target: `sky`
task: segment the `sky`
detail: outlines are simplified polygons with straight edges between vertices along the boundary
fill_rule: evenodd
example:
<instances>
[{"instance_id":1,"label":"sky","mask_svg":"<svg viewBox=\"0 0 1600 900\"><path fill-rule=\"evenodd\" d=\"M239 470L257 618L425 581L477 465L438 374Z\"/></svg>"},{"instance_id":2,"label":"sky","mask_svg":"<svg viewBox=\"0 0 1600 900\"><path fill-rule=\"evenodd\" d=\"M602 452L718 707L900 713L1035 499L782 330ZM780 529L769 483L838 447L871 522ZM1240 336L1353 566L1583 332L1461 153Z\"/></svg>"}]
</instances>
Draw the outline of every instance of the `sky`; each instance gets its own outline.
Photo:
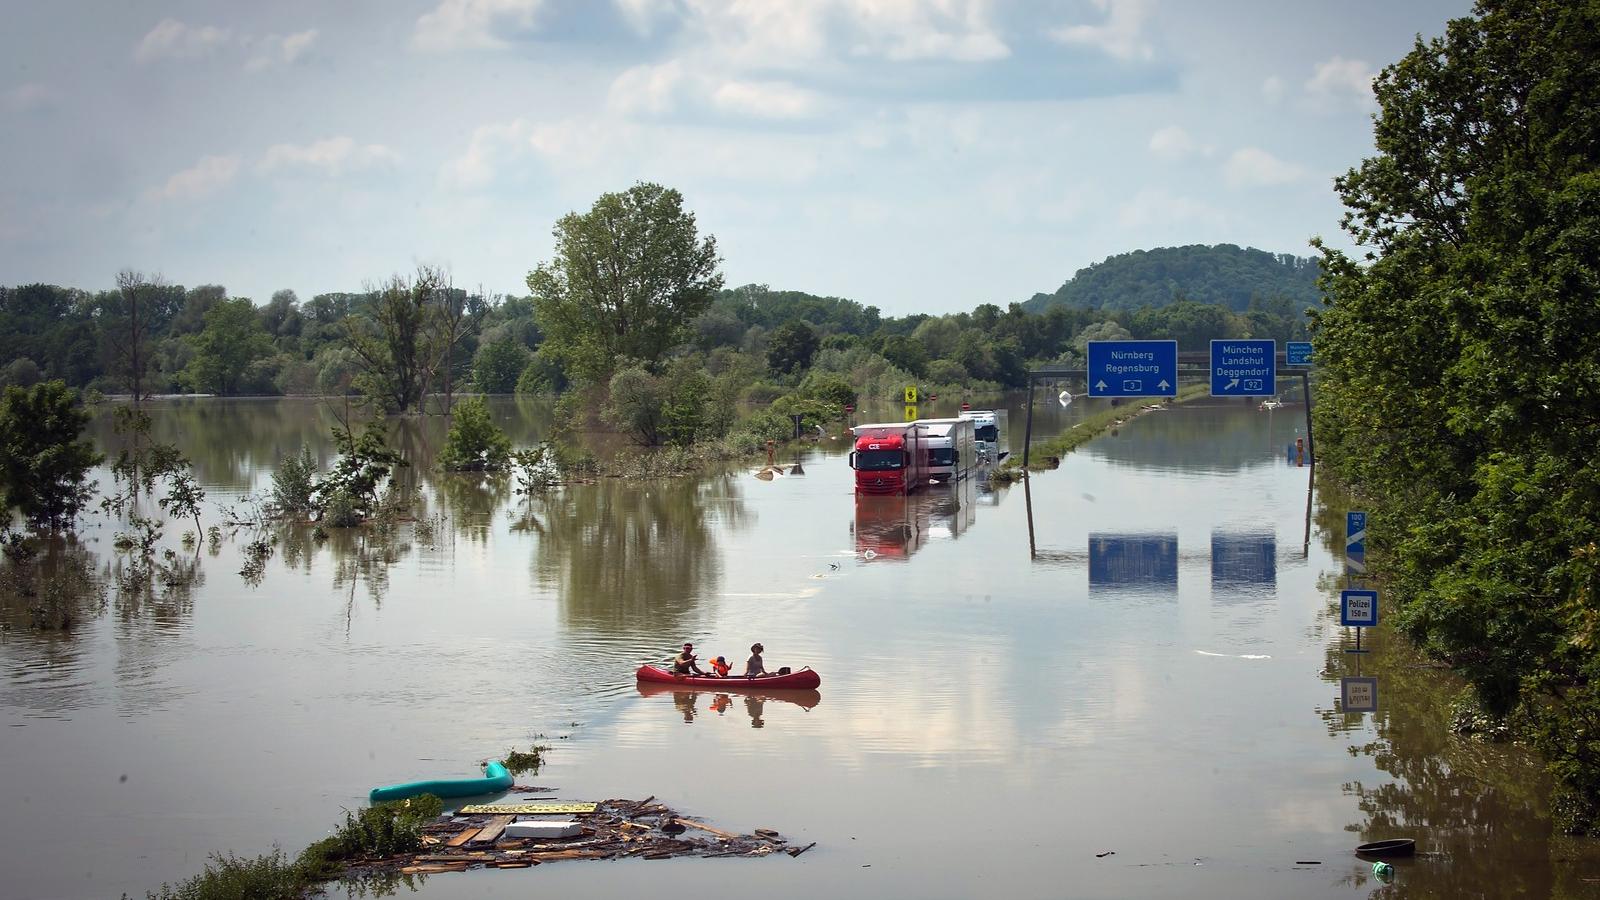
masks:
<instances>
[{"instance_id":1,"label":"sky","mask_svg":"<svg viewBox=\"0 0 1600 900\"><path fill-rule=\"evenodd\" d=\"M526 273L551 255L555 220L642 180L679 189L703 233L715 234L728 286L752 283L861 300L894 315L959 311L1052 291L1081 267L1130 249L1223 242L1307 256L1313 235L1345 247L1332 179L1371 154L1372 75L1471 7L1465 0L1311 2L1252 0L398 0L236 2L0 0L0 284L43 282L103 290L127 267L190 286L213 283L263 304L275 290L353 291L424 263L446 266L458 287L524 295Z\"/></svg>"}]
</instances>

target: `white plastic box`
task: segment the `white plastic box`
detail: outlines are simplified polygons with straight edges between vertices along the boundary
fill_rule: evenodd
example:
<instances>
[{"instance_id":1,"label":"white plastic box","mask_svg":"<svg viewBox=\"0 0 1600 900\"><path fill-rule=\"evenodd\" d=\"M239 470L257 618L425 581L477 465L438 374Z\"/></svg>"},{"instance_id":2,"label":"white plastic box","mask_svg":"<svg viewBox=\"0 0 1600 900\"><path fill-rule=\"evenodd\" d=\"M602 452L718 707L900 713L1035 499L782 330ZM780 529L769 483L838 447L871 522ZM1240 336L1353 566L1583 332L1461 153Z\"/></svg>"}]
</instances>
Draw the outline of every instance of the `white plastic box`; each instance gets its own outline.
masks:
<instances>
[{"instance_id":1,"label":"white plastic box","mask_svg":"<svg viewBox=\"0 0 1600 900\"><path fill-rule=\"evenodd\" d=\"M576 836L582 833L581 825L571 820L522 820L512 822L505 827L503 834L510 838L560 838Z\"/></svg>"}]
</instances>

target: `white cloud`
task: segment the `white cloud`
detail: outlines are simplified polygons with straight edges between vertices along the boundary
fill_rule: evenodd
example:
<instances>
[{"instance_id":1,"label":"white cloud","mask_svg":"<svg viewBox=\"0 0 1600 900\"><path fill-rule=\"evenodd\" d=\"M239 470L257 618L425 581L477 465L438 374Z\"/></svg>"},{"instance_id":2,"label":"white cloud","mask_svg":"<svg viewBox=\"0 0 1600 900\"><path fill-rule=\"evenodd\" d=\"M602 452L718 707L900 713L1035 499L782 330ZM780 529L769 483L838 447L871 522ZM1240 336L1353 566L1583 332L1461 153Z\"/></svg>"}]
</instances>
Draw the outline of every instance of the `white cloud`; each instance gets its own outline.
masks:
<instances>
[{"instance_id":1,"label":"white cloud","mask_svg":"<svg viewBox=\"0 0 1600 900\"><path fill-rule=\"evenodd\" d=\"M839 17L855 30L851 52L855 55L879 56L894 61L937 60L978 62L1007 58L1011 50L995 31L989 20L989 0L844 0L839 6Z\"/></svg>"},{"instance_id":2,"label":"white cloud","mask_svg":"<svg viewBox=\"0 0 1600 900\"><path fill-rule=\"evenodd\" d=\"M534 124L521 118L510 122L484 125L474 130L466 150L458 157L446 163L440 174L441 181L447 186L467 190L484 188L494 180L504 162L531 147L530 140L534 131Z\"/></svg>"},{"instance_id":3,"label":"white cloud","mask_svg":"<svg viewBox=\"0 0 1600 900\"><path fill-rule=\"evenodd\" d=\"M506 43L495 33L496 29L508 25L523 29L533 28L546 0L442 0L436 8L418 18L413 34L413 45L419 50L434 51L501 47Z\"/></svg>"},{"instance_id":4,"label":"white cloud","mask_svg":"<svg viewBox=\"0 0 1600 900\"><path fill-rule=\"evenodd\" d=\"M674 110L677 104L677 96L685 77L684 69L680 61L674 60L660 65L639 65L626 70L613 81L608 94L608 107L616 112L627 114L663 115Z\"/></svg>"},{"instance_id":5,"label":"white cloud","mask_svg":"<svg viewBox=\"0 0 1600 900\"><path fill-rule=\"evenodd\" d=\"M1338 55L1317 65L1312 76L1305 84L1305 91L1313 101L1325 106L1351 102L1363 108L1370 106L1374 101L1372 82L1377 75L1366 62L1358 59L1346 59Z\"/></svg>"},{"instance_id":6,"label":"white cloud","mask_svg":"<svg viewBox=\"0 0 1600 900\"><path fill-rule=\"evenodd\" d=\"M1094 0L1095 5L1106 14L1105 23L1098 25L1084 25L1064 26L1050 30L1050 36L1061 43L1094 47L1115 58L1126 61L1140 61L1152 59L1153 50L1143 35L1143 26L1148 14L1147 0Z\"/></svg>"},{"instance_id":7,"label":"white cloud","mask_svg":"<svg viewBox=\"0 0 1600 900\"><path fill-rule=\"evenodd\" d=\"M40 83L25 83L0 94L0 108L15 112L31 112L53 106L58 96L52 88Z\"/></svg>"},{"instance_id":8,"label":"white cloud","mask_svg":"<svg viewBox=\"0 0 1600 900\"><path fill-rule=\"evenodd\" d=\"M713 103L718 109L732 114L774 119L795 119L809 117L816 112L818 104L815 93L784 82L749 82L729 81L718 87L712 97Z\"/></svg>"},{"instance_id":9,"label":"white cloud","mask_svg":"<svg viewBox=\"0 0 1600 900\"><path fill-rule=\"evenodd\" d=\"M350 136L338 136L313 142L305 145L283 144L274 145L266 151L257 166L257 172L264 173L295 168L317 170L327 175L335 176L371 168L392 166L399 161L399 155L392 148L379 144L360 145Z\"/></svg>"},{"instance_id":10,"label":"white cloud","mask_svg":"<svg viewBox=\"0 0 1600 900\"><path fill-rule=\"evenodd\" d=\"M241 160L237 155L205 156L194 166L174 174L160 187L145 191L145 198L152 201L191 200L202 198L224 187L233 181L240 169Z\"/></svg>"},{"instance_id":11,"label":"white cloud","mask_svg":"<svg viewBox=\"0 0 1600 900\"><path fill-rule=\"evenodd\" d=\"M232 30L210 26L199 26L189 25L174 19L169 18L162 21L143 37L134 54L135 60L142 63L163 59L195 59L208 56L233 40Z\"/></svg>"},{"instance_id":12,"label":"white cloud","mask_svg":"<svg viewBox=\"0 0 1600 900\"><path fill-rule=\"evenodd\" d=\"M1283 79L1275 74L1264 80L1261 87L1262 96L1270 103L1276 103L1282 100L1286 93L1287 87Z\"/></svg>"},{"instance_id":13,"label":"white cloud","mask_svg":"<svg viewBox=\"0 0 1600 900\"><path fill-rule=\"evenodd\" d=\"M657 19L674 11L673 6L665 0L613 0L617 9L633 30L642 36L649 36L653 30Z\"/></svg>"},{"instance_id":14,"label":"white cloud","mask_svg":"<svg viewBox=\"0 0 1600 900\"><path fill-rule=\"evenodd\" d=\"M1172 194L1160 188L1143 188L1128 202L1121 207L1118 213L1119 225L1129 229L1140 229L1186 222L1198 222L1213 228L1221 228L1225 220L1224 214L1216 208L1191 198Z\"/></svg>"},{"instance_id":15,"label":"white cloud","mask_svg":"<svg viewBox=\"0 0 1600 900\"><path fill-rule=\"evenodd\" d=\"M257 42L256 53L246 65L247 69L253 71L269 68L276 65L288 65L293 63L307 51L316 40L319 33L317 29L308 30L284 36L270 35Z\"/></svg>"},{"instance_id":16,"label":"white cloud","mask_svg":"<svg viewBox=\"0 0 1600 900\"><path fill-rule=\"evenodd\" d=\"M1307 173L1301 166L1281 160L1264 150L1253 147L1246 147L1234 152L1224 166L1224 178L1231 187L1266 187L1283 185L1302 179Z\"/></svg>"},{"instance_id":17,"label":"white cloud","mask_svg":"<svg viewBox=\"0 0 1600 900\"><path fill-rule=\"evenodd\" d=\"M1163 128L1152 134L1148 145L1150 152L1160 158L1172 161L1177 161L1206 150L1199 145L1185 129L1177 125L1172 125Z\"/></svg>"}]
</instances>

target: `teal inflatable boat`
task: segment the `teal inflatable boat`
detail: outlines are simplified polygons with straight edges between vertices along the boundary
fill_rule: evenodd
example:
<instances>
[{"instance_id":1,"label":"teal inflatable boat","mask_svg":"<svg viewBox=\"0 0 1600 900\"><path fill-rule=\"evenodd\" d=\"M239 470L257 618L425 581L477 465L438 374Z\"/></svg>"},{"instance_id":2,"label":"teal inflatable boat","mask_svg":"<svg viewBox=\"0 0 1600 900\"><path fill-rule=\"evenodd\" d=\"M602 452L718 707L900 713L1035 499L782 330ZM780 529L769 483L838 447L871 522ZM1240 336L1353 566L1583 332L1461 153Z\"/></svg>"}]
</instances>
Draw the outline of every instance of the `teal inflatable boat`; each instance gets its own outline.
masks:
<instances>
[{"instance_id":1,"label":"teal inflatable boat","mask_svg":"<svg viewBox=\"0 0 1600 900\"><path fill-rule=\"evenodd\" d=\"M509 790L514 780L502 762L496 760L488 763L483 778L419 781L374 788L369 795L370 802L375 803L403 800L424 794L431 794L443 798L467 797Z\"/></svg>"}]
</instances>

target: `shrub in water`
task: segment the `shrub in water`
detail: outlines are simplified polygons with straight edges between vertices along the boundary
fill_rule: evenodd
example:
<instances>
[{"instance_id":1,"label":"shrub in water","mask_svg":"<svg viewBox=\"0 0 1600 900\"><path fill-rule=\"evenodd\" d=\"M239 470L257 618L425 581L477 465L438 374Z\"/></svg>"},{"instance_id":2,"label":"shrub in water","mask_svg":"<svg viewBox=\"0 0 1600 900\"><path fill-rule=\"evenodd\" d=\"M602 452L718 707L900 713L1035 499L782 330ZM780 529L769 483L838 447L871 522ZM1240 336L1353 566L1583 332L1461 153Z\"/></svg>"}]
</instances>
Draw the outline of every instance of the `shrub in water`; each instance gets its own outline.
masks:
<instances>
[{"instance_id":1,"label":"shrub in water","mask_svg":"<svg viewBox=\"0 0 1600 900\"><path fill-rule=\"evenodd\" d=\"M458 404L453 412L453 422L446 439L446 446L439 456L440 466L447 470L462 471L498 471L504 469L509 462L511 441L494 422L486 403L480 398L469 398Z\"/></svg>"}]
</instances>

